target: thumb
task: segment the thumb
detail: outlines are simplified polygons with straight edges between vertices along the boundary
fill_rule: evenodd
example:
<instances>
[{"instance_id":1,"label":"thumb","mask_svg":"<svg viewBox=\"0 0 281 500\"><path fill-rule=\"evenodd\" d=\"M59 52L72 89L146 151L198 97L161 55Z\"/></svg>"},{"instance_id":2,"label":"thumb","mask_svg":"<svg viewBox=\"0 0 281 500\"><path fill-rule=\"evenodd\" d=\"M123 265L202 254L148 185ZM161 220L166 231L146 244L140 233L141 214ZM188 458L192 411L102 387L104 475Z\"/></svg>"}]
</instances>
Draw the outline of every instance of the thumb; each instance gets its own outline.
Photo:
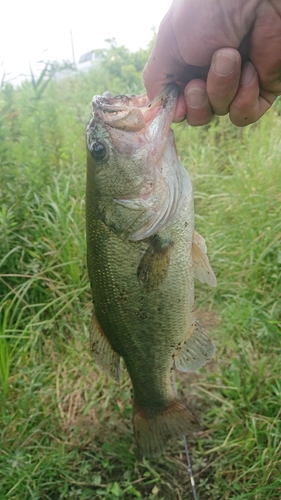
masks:
<instances>
[{"instance_id":1,"label":"thumb","mask_svg":"<svg viewBox=\"0 0 281 500\"><path fill-rule=\"evenodd\" d=\"M172 29L171 28L168 13L162 21L156 41L143 72L143 79L147 92L148 98L151 99L155 98L169 83L174 82L178 83L180 87L183 87L183 73L185 73L186 65L180 55L177 46L176 40Z\"/></svg>"}]
</instances>

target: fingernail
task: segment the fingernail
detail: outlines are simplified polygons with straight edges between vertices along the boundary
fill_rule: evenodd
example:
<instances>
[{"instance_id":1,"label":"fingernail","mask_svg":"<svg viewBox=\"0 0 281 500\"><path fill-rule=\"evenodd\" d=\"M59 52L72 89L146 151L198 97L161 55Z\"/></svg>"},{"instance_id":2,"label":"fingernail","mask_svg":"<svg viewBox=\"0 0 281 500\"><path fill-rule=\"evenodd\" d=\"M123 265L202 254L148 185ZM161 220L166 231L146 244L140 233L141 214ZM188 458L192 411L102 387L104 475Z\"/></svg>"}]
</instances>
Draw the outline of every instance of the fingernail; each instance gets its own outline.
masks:
<instances>
[{"instance_id":1,"label":"fingernail","mask_svg":"<svg viewBox=\"0 0 281 500\"><path fill-rule=\"evenodd\" d=\"M244 86L249 85L252 81L255 75L256 71L252 63L250 62L246 62L244 65L241 76L240 84Z\"/></svg>"},{"instance_id":2,"label":"fingernail","mask_svg":"<svg viewBox=\"0 0 281 500\"><path fill-rule=\"evenodd\" d=\"M196 109L200 108L205 104L207 100L207 96L205 90L199 87L195 87L193 88L188 90L185 94L186 101L189 106L190 107Z\"/></svg>"},{"instance_id":3,"label":"fingernail","mask_svg":"<svg viewBox=\"0 0 281 500\"><path fill-rule=\"evenodd\" d=\"M236 63L236 59L231 56L221 52L219 52L215 55L214 68L216 73L220 76L221 76L225 77L230 75L233 71Z\"/></svg>"}]
</instances>

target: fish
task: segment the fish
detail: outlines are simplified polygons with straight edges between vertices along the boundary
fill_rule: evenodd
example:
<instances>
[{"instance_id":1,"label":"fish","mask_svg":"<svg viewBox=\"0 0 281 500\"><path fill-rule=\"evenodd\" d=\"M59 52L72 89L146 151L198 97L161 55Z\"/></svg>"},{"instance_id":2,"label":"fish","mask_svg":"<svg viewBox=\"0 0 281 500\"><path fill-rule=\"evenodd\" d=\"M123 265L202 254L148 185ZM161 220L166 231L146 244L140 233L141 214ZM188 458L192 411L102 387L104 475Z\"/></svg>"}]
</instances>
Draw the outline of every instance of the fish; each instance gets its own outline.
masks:
<instances>
[{"instance_id":1,"label":"fish","mask_svg":"<svg viewBox=\"0 0 281 500\"><path fill-rule=\"evenodd\" d=\"M205 239L194 230L194 204L191 180L186 170L180 163L171 126L178 98L178 87L173 83L150 103L146 94L113 96L108 92L93 97L93 114L86 132L87 154L86 217L87 263L94 308L90 329L90 348L96 364L115 380L121 381L122 358L131 379L133 390L133 425L136 444L142 457L153 457L161 454L170 439L197 431L201 428L198 419L183 399L176 395L171 380L171 373L175 367L182 372L195 371L211 359L215 351L213 342L194 317L194 278L216 287L216 278L208 260Z\"/></svg>"}]
</instances>

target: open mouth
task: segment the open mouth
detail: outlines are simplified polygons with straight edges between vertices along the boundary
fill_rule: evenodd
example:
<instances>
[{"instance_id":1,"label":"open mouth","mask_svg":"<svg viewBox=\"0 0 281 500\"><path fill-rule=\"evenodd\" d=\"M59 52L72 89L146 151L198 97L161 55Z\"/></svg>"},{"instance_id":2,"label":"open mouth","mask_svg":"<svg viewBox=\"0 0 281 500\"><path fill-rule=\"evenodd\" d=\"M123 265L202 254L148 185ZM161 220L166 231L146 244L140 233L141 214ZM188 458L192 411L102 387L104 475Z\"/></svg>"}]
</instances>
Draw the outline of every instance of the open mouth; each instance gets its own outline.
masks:
<instances>
[{"instance_id":1,"label":"open mouth","mask_svg":"<svg viewBox=\"0 0 281 500\"><path fill-rule=\"evenodd\" d=\"M166 110L165 115L172 111L176 104L178 93L178 87L174 84L169 84L160 95L150 102L145 93L137 96L130 96L122 95L112 96L109 92L105 92L102 96L94 96L92 101L93 105L95 119L102 121L105 125L122 130L130 132L138 132L148 125L154 120L156 116L161 114L162 110ZM169 126L173 120L171 119Z\"/></svg>"}]
</instances>

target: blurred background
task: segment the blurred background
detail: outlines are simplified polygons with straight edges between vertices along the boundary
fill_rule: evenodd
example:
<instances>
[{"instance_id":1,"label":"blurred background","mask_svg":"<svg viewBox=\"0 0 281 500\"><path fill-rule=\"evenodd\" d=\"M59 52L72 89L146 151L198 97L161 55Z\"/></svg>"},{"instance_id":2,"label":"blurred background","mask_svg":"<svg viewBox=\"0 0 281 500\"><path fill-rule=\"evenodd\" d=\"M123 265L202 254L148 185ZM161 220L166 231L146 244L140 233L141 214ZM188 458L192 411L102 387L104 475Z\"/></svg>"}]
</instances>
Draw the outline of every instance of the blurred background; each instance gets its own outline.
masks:
<instances>
[{"instance_id":1,"label":"blurred background","mask_svg":"<svg viewBox=\"0 0 281 500\"><path fill-rule=\"evenodd\" d=\"M87 0L82 0L78 2L68 2L64 0L51 0L47 3L34 0L27 0L23 2L16 0L12 2L5 2L2 7L2 11L0 23L0 57L1 73L5 72L8 77L17 81L21 78L29 75L29 66L35 71L37 62L42 60L46 61L69 62L77 65L82 55L88 53L94 49L104 48L106 39L115 39L118 45L124 45L131 51L147 47L152 38L152 30L157 30L161 20L171 4L171 0L164 0L160 2L152 2L148 0L143 0L140 4L127 0L100 2L91 2Z\"/></svg>"}]
</instances>

